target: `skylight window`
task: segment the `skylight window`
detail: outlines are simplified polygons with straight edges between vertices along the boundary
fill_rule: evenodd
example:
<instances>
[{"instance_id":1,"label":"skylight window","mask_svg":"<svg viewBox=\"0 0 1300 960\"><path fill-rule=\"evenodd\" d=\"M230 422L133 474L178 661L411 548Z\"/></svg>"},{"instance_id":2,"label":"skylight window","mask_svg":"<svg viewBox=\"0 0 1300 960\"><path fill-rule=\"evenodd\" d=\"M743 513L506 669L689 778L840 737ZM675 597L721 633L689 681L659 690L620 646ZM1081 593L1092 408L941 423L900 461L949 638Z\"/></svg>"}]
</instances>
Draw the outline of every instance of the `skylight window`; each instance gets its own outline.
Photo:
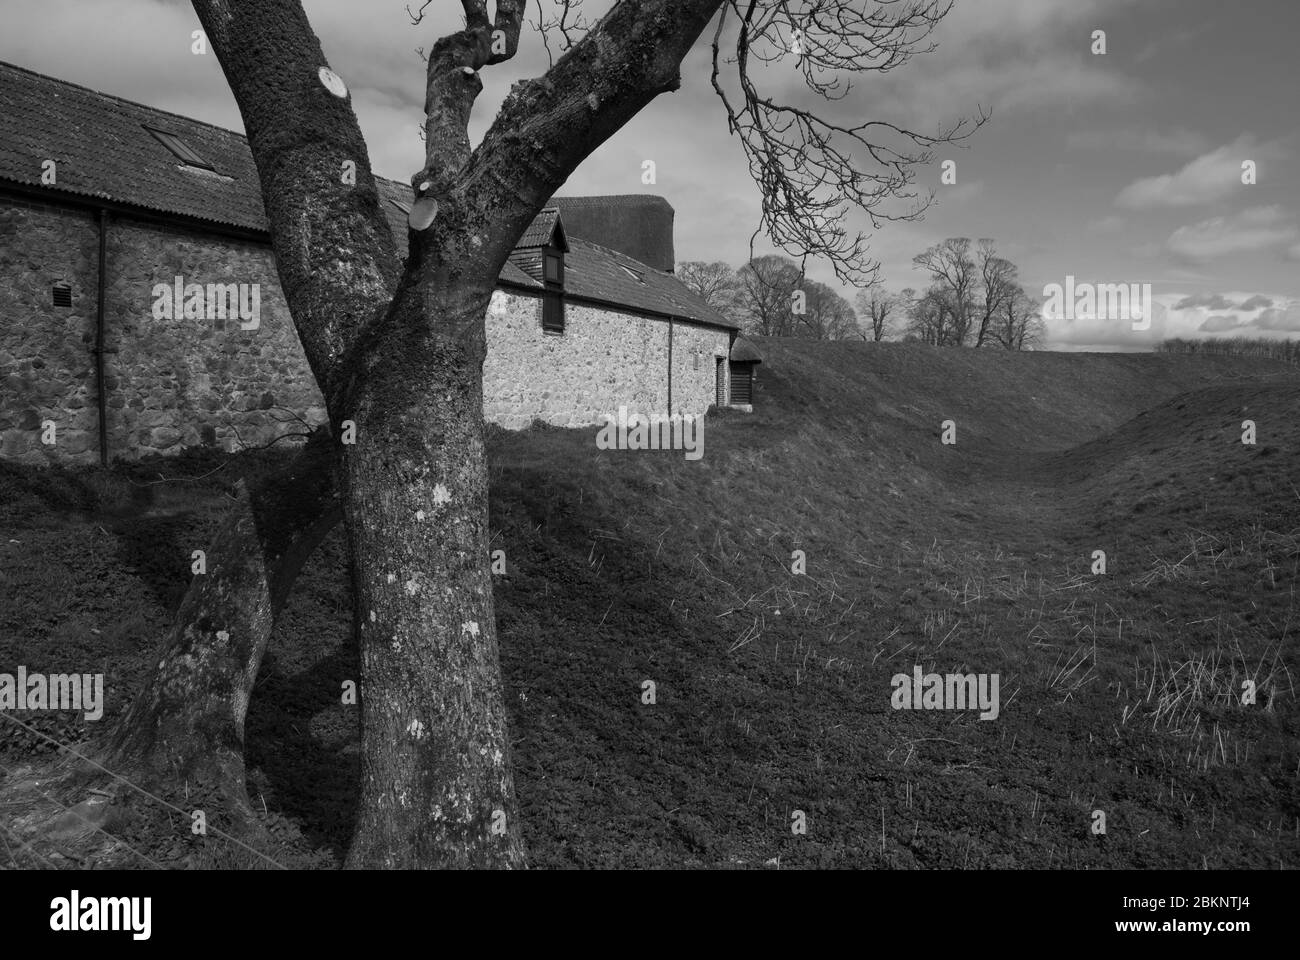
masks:
<instances>
[{"instance_id":1,"label":"skylight window","mask_svg":"<svg viewBox=\"0 0 1300 960\"><path fill-rule=\"evenodd\" d=\"M149 132L165 146L179 159L186 165L208 170L216 171L212 164L194 151L184 140L177 135L146 126L145 129Z\"/></svg>"},{"instance_id":2,"label":"skylight window","mask_svg":"<svg viewBox=\"0 0 1300 960\"><path fill-rule=\"evenodd\" d=\"M644 275L622 264L617 265L630 277L639 283L644 284L645 282Z\"/></svg>"}]
</instances>

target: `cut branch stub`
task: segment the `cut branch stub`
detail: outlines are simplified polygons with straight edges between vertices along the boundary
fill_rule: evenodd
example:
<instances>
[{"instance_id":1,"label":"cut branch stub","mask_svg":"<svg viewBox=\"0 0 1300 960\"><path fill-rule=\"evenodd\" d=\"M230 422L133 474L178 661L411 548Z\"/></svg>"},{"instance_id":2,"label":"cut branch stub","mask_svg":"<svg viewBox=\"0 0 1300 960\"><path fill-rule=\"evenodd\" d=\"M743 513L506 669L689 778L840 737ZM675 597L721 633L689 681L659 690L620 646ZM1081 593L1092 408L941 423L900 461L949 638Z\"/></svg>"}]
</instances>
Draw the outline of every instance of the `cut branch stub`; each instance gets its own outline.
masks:
<instances>
[{"instance_id":1,"label":"cut branch stub","mask_svg":"<svg viewBox=\"0 0 1300 960\"><path fill-rule=\"evenodd\" d=\"M332 94L341 99L345 99L348 95L348 89L342 78L326 66L320 66L318 76L323 86Z\"/></svg>"},{"instance_id":2,"label":"cut branch stub","mask_svg":"<svg viewBox=\"0 0 1300 960\"><path fill-rule=\"evenodd\" d=\"M438 209L438 201L431 196L425 196L416 200L412 207L408 218L408 222L411 229L417 231L422 231L426 229L434 222Z\"/></svg>"}]
</instances>

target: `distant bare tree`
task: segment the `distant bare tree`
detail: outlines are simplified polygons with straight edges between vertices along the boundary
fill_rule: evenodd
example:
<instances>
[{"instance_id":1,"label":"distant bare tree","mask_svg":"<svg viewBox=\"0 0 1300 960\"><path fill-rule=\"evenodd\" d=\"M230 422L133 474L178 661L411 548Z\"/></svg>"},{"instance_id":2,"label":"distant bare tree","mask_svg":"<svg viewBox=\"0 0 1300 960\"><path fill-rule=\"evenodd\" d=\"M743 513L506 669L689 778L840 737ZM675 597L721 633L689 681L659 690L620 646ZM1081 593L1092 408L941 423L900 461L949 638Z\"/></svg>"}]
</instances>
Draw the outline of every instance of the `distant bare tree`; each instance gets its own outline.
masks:
<instances>
[{"instance_id":1,"label":"distant bare tree","mask_svg":"<svg viewBox=\"0 0 1300 960\"><path fill-rule=\"evenodd\" d=\"M937 285L933 285L924 292L911 298L909 302L907 328L909 336L924 343L939 346L948 345L952 336L953 309L948 292Z\"/></svg>"},{"instance_id":2,"label":"distant bare tree","mask_svg":"<svg viewBox=\"0 0 1300 960\"><path fill-rule=\"evenodd\" d=\"M1276 360L1292 364L1300 364L1300 341L1289 339L1281 340L1236 336L1228 338L1207 338L1198 340L1177 338L1164 340L1155 347L1156 352L1246 357Z\"/></svg>"},{"instance_id":3,"label":"distant bare tree","mask_svg":"<svg viewBox=\"0 0 1300 960\"><path fill-rule=\"evenodd\" d=\"M1014 297L1019 289L1018 268L1010 261L997 255L994 242L990 239L980 239L976 256L979 270L978 311L978 325L975 346L980 348L990 341L990 323L1002 312L1008 301Z\"/></svg>"},{"instance_id":4,"label":"distant bare tree","mask_svg":"<svg viewBox=\"0 0 1300 960\"><path fill-rule=\"evenodd\" d=\"M859 330L857 314L849 303L829 286L817 281L805 279L800 288L804 293L804 312L793 316L792 335L817 340L843 340L854 336Z\"/></svg>"},{"instance_id":5,"label":"distant bare tree","mask_svg":"<svg viewBox=\"0 0 1300 960\"><path fill-rule=\"evenodd\" d=\"M860 291L855 298L857 312L862 326L864 339L869 339L878 343L893 334L898 313L906 309L910 300L910 296L916 293L912 290L906 290L901 294L874 287Z\"/></svg>"},{"instance_id":6,"label":"distant bare tree","mask_svg":"<svg viewBox=\"0 0 1300 960\"><path fill-rule=\"evenodd\" d=\"M740 283L733 268L724 262L689 261L677 264L676 275L680 281L719 312L729 316L736 310L740 287Z\"/></svg>"},{"instance_id":7,"label":"distant bare tree","mask_svg":"<svg viewBox=\"0 0 1300 960\"><path fill-rule=\"evenodd\" d=\"M1045 326L1042 319L1041 303L1034 300L1024 288L1017 285L1004 300L992 328L992 337L1007 350L1021 350L1032 349L1042 344L1045 334Z\"/></svg>"},{"instance_id":8,"label":"distant bare tree","mask_svg":"<svg viewBox=\"0 0 1300 960\"><path fill-rule=\"evenodd\" d=\"M798 265L786 258L774 255L754 258L737 272L740 289L739 305L745 318L744 325L747 332L765 336L785 336L790 334L794 323L792 308L795 291L799 285L802 275Z\"/></svg>"},{"instance_id":9,"label":"distant bare tree","mask_svg":"<svg viewBox=\"0 0 1300 960\"><path fill-rule=\"evenodd\" d=\"M939 345L961 346L966 343L972 326L979 282L979 272L968 238L949 238L931 247L914 257L913 263L930 273L932 285L926 296L931 299L929 306L939 311L940 321L935 342Z\"/></svg>"}]
</instances>

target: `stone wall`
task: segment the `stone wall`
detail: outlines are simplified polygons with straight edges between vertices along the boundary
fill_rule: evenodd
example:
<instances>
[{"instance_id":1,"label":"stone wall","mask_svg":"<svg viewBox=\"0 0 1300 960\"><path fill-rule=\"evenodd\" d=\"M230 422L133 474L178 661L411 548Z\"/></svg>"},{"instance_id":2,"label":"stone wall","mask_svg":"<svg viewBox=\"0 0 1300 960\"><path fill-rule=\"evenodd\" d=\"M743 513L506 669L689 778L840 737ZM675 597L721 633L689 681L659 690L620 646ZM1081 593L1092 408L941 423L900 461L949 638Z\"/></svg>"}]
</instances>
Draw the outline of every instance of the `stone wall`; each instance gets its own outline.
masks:
<instances>
[{"instance_id":1,"label":"stone wall","mask_svg":"<svg viewBox=\"0 0 1300 960\"><path fill-rule=\"evenodd\" d=\"M94 347L96 304L97 234L92 213L57 207L48 207L0 198L0 457L34 460L94 458L98 446ZM60 280L72 285L72 308L55 308L52 304L52 286ZM39 443L44 420L55 420L57 444L50 448Z\"/></svg>"},{"instance_id":2,"label":"stone wall","mask_svg":"<svg viewBox=\"0 0 1300 960\"><path fill-rule=\"evenodd\" d=\"M302 426L288 420L293 413L313 424L325 421L325 411L280 290L269 245L114 216L108 225L105 364L110 456L132 458L206 442L228 449L262 444ZM97 395L94 355L98 252L97 227L92 213L75 207L34 203L0 194L0 457L37 462L60 460L93 462L99 458ZM496 291L487 318L488 357L484 369L484 418L515 430L539 420L562 427L590 426L623 406L636 413L665 412L668 406L669 325L666 321L567 302L564 334L541 332L541 298ZM727 356L731 334L721 329L674 322L672 329L672 413L703 413L715 400L715 358ZM185 284L258 284L260 313L257 329L243 329L238 317L154 319L155 284L173 285L178 274ZM53 306L52 287L59 281L71 284L71 308ZM56 444L41 444L43 421L56 423Z\"/></svg>"},{"instance_id":3,"label":"stone wall","mask_svg":"<svg viewBox=\"0 0 1300 960\"><path fill-rule=\"evenodd\" d=\"M512 430L527 427L535 419L563 428L598 424L605 413L616 416L621 404L631 413L662 413L668 410L669 325L666 321L568 302L565 306L565 330L561 336L541 331L541 297L495 291L487 318L487 359L484 366L484 418ZM672 413L704 413L715 401L715 358L727 356L731 334L723 329L674 322L672 330L673 348Z\"/></svg>"},{"instance_id":4,"label":"stone wall","mask_svg":"<svg viewBox=\"0 0 1300 960\"><path fill-rule=\"evenodd\" d=\"M325 420L323 402L308 368L277 281L269 246L110 216L106 252L105 360L108 446L111 456L136 457L205 442L228 448L261 444L300 427L282 421L292 412L315 424ZM0 385L0 456L26 460L97 460L99 453L94 347L98 256L97 226L90 212L0 198ZM178 274L186 284L257 284L260 306L257 329L242 329L239 318L154 319L155 284L173 285ZM60 280L72 286L72 308L54 307L51 287ZM57 425L55 445L41 444L41 423L50 419Z\"/></svg>"}]
</instances>

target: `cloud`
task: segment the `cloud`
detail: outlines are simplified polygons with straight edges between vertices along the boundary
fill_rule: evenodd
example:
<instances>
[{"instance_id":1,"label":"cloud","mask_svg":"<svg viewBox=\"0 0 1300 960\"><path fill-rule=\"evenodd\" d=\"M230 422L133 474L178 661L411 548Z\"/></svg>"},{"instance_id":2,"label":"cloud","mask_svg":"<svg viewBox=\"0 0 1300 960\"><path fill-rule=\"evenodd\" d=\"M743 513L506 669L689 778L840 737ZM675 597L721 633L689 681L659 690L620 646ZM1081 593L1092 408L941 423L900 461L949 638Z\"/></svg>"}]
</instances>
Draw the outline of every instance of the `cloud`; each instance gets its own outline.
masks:
<instances>
[{"instance_id":1,"label":"cloud","mask_svg":"<svg viewBox=\"0 0 1300 960\"><path fill-rule=\"evenodd\" d=\"M1097 150L1112 153L1121 152L1136 153L1169 154L1194 157L1206 151L1209 147L1206 136L1194 131L1179 129L1163 132L1146 127L1088 127L1071 131L1066 137L1066 151Z\"/></svg>"},{"instance_id":2,"label":"cloud","mask_svg":"<svg viewBox=\"0 0 1300 960\"><path fill-rule=\"evenodd\" d=\"M983 40L1015 43L1027 37L1040 37L1046 34L1059 33L1082 23L1092 24L1102 13L1120 10L1129 5L1130 0L981 0L977 3L957 3L945 21L958 36ZM1081 42L1087 47L1091 42L1090 33L1085 33Z\"/></svg>"},{"instance_id":3,"label":"cloud","mask_svg":"<svg viewBox=\"0 0 1300 960\"><path fill-rule=\"evenodd\" d=\"M1126 222L1124 218L1116 215L1110 215L1091 220L1085 225L1085 231L1094 234L1109 234L1122 232L1125 228Z\"/></svg>"},{"instance_id":4,"label":"cloud","mask_svg":"<svg viewBox=\"0 0 1300 960\"><path fill-rule=\"evenodd\" d=\"M1211 310L1234 310L1238 307L1219 294L1198 294L1183 298L1173 309L1182 310L1201 307Z\"/></svg>"},{"instance_id":5,"label":"cloud","mask_svg":"<svg viewBox=\"0 0 1300 960\"><path fill-rule=\"evenodd\" d=\"M1140 179L1124 188L1116 198L1116 204L1123 208L1141 210L1202 205L1226 198L1242 187L1242 162L1251 160L1257 163L1270 162L1283 156L1278 144L1259 144L1250 135L1243 135L1234 142L1202 155L1191 161L1175 173Z\"/></svg>"},{"instance_id":6,"label":"cloud","mask_svg":"<svg viewBox=\"0 0 1300 960\"><path fill-rule=\"evenodd\" d=\"M1300 302L1293 301L1285 309L1277 308L1266 309L1256 318L1252 321L1251 325L1263 330L1296 332L1300 330Z\"/></svg>"},{"instance_id":7,"label":"cloud","mask_svg":"<svg viewBox=\"0 0 1300 960\"><path fill-rule=\"evenodd\" d=\"M949 125L959 117L974 117L979 106L990 109L1000 121L1010 113L1039 112L1068 105L1071 110L1092 102L1132 102L1143 93L1134 80L1117 70L1115 59L1090 55L1090 30L1104 14L1122 14L1132 0L983 0L957 3L930 38L939 44L934 52L912 59L905 70L873 74L854 105L914 129L929 132L938 124Z\"/></svg>"},{"instance_id":8,"label":"cloud","mask_svg":"<svg viewBox=\"0 0 1300 960\"><path fill-rule=\"evenodd\" d=\"M1167 242L1168 249L1177 256L1195 262L1203 262L1239 253L1259 252L1296 243L1300 235L1300 231L1279 206L1269 205L1249 208L1228 216L1213 217L1175 230Z\"/></svg>"},{"instance_id":9,"label":"cloud","mask_svg":"<svg viewBox=\"0 0 1300 960\"><path fill-rule=\"evenodd\" d=\"M1262 295L1256 294L1239 305L1238 309L1245 311L1251 311L1269 308L1273 306L1274 302L1273 300Z\"/></svg>"},{"instance_id":10,"label":"cloud","mask_svg":"<svg viewBox=\"0 0 1300 960\"><path fill-rule=\"evenodd\" d=\"M1228 330L1237 329L1246 325L1245 321L1235 315L1216 314L1209 317L1197 328L1202 332L1223 332Z\"/></svg>"}]
</instances>

